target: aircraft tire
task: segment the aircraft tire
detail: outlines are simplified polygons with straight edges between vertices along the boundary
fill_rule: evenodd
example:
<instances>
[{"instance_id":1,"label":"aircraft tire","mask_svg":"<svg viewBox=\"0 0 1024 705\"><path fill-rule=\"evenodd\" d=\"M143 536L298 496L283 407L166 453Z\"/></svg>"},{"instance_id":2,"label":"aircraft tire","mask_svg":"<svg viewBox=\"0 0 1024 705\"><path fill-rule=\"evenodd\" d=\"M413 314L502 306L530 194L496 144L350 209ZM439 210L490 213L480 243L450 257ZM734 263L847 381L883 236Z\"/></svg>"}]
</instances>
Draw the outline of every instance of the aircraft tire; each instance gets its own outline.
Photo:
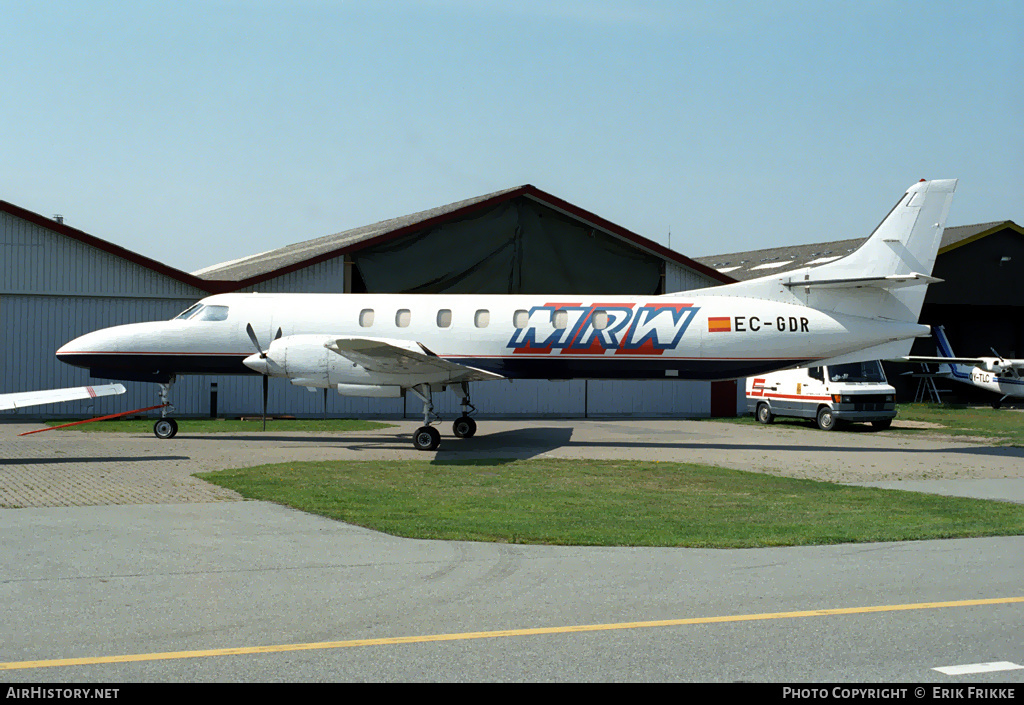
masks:
<instances>
[{"instance_id":1,"label":"aircraft tire","mask_svg":"<svg viewBox=\"0 0 1024 705\"><path fill-rule=\"evenodd\" d=\"M998 409L1000 408L1002 404L1002 400L1000 399L1001 400L996 400L990 403L993 409Z\"/></svg>"},{"instance_id":2,"label":"aircraft tire","mask_svg":"<svg viewBox=\"0 0 1024 705\"><path fill-rule=\"evenodd\" d=\"M456 437L463 438L469 438L475 435L477 428L476 422L470 416L460 416L453 424L453 433Z\"/></svg>"},{"instance_id":3,"label":"aircraft tire","mask_svg":"<svg viewBox=\"0 0 1024 705\"><path fill-rule=\"evenodd\" d=\"M162 439L169 439L174 437L178 431L178 426L175 420L171 418L161 418L155 422L153 430L156 437Z\"/></svg>"},{"instance_id":4,"label":"aircraft tire","mask_svg":"<svg viewBox=\"0 0 1024 705\"><path fill-rule=\"evenodd\" d=\"M769 424L773 423L775 417L767 403L762 402L757 405L756 412L756 417L757 421L763 424Z\"/></svg>"},{"instance_id":5,"label":"aircraft tire","mask_svg":"<svg viewBox=\"0 0 1024 705\"><path fill-rule=\"evenodd\" d=\"M834 429L836 425L836 421L831 408L824 406L819 409L816 419L817 425L820 430L826 431L830 431Z\"/></svg>"},{"instance_id":6,"label":"aircraft tire","mask_svg":"<svg viewBox=\"0 0 1024 705\"><path fill-rule=\"evenodd\" d=\"M417 429L413 436L413 445L417 450L426 451L436 450L440 443L440 434L435 428L428 426L424 426Z\"/></svg>"}]
</instances>

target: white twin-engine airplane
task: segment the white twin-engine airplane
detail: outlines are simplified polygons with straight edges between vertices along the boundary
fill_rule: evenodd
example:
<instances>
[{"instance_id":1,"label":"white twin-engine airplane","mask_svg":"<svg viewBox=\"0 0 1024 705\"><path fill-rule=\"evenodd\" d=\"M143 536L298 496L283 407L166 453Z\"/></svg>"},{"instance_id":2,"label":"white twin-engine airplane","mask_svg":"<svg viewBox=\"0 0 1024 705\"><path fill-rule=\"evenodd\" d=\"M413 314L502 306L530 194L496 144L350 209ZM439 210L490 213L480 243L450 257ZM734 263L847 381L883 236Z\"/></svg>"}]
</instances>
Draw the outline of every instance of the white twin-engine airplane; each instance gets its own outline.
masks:
<instances>
[{"instance_id":1,"label":"white twin-engine airplane","mask_svg":"<svg viewBox=\"0 0 1024 705\"><path fill-rule=\"evenodd\" d=\"M133 324L104 329L73 340L56 352L61 361L90 369L93 376L159 382L164 402L177 374L263 373L265 406L267 377L281 377L306 388L333 388L343 395L397 398L408 390L422 400L424 425L412 435L416 449L434 450L440 442L431 394L450 386L462 394L462 414L453 424L456 437L471 437L476 431L467 383L486 380L588 378L718 380L739 378L785 368L897 357L908 354L913 338L929 334L929 327L917 323L927 284L938 280L930 276L957 180L922 181L912 186L860 249L840 260L735 284L658 296L324 294L224 294L207 297L171 321ZM165 414L153 428L160 437L172 437L177 424Z\"/></svg>"},{"instance_id":2,"label":"white twin-engine airplane","mask_svg":"<svg viewBox=\"0 0 1024 705\"><path fill-rule=\"evenodd\" d=\"M939 367L936 376L955 380L997 393L1001 397L991 403L997 410L1007 398L1024 397L1024 359L1013 359L1003 358L994 350L995 357L955 357L942 326L936 326L933 332L939 356L935 357L917 356L906 356L899 359L904 361L926 363L938 363Z\"/></svg>"}]
</instances>

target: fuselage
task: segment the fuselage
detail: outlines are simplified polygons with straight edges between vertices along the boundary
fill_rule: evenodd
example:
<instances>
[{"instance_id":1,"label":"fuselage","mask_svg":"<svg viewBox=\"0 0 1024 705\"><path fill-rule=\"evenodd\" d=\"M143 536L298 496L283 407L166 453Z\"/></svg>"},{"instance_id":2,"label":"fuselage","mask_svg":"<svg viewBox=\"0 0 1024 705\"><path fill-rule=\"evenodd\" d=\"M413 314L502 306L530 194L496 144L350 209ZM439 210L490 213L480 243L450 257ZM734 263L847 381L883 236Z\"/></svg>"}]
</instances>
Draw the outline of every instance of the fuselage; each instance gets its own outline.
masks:
<instances>
[{"instance_id":1,"label":"fuselage","mask_svg":"<svg viewBox=\"0 0 1024 705\"><path fill-rule=\"evenodd\" d=\"M94 377L163 382L179 374L254 374L242 362L256 351L245 329L250 324L264 350L280 331L284 342L291 336L316 335L409 341L446 360L510 378L733 379L809 363L880 344L928 334L928 326L833 314L800 305L732 296L428 295L384 294L222 294L209 297L173 320L117 326L90 333L71 341L56 352L61 361L90 369ZM366 375L353 365L352 380L362 384Z\"/></svg>"},{"instance_id":2,"label":"fuselage","mask_svg":"<svg viewBox=\"0 0 1024 705\"><path fill-rule=\"evenodd\" d=\"M1010 368L997 372L977 366L955 365L950 365L951 370L949 374L951 378L964 383L973 385L1007 397L1024 397L1024 381L1014 368Z\"/></svg>"}]
</instances>

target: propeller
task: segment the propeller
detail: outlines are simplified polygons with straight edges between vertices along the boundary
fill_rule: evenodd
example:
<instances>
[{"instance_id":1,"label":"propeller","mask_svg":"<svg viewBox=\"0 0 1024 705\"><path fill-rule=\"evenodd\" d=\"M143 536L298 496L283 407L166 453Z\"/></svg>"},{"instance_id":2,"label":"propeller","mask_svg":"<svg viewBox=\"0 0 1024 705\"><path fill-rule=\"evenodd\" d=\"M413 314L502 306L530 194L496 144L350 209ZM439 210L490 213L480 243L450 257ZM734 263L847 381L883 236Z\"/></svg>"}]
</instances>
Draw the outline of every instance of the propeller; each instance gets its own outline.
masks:
<instances>
[{"instance_id":1,"label":"propeller","mask_svg":"<svg viewBox=\"0 0 1024 705\"><path fill-rule=\"evenodd\" d=\"M267 372L263 372L262 399L263 405L262 410L263 430L266 431L266 421L268 400L269 384L269 376ZM247 323L246 331L261 359L267 359L267 352L263 350L256 335L251 323ZM283 330L279 327L274 337L275 341L283 336Z\"/></svg>"}]
</instances>

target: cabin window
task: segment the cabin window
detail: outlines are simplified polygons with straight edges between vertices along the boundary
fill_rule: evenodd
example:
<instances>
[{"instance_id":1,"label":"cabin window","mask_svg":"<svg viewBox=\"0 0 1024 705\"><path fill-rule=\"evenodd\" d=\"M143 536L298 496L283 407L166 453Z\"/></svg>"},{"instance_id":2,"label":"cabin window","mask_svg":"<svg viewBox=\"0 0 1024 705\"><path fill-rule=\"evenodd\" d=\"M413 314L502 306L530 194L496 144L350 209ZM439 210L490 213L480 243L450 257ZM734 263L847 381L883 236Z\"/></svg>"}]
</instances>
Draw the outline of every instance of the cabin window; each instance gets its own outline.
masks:
<instances>
[{"instance_id":1,"label":"cabin window","mask_svg":"<svg viewBox=\"0 0 1024 705\"><path fill-rule=\"evenodd\" d=\"M204 306L198 313L193 315L193 320L206 321L222 321L227 319L229 310L227 306Z\"/></svg>"},{"instance_id":2,"label":"cabin window","mask_svg":"<svg viewBox=\"0 0 1024 705\"><path fill-rule=\"evenodd\" d=\"M476 311L474 318L474 323L477 328L486 328L489 324L490 315L489 310L481 309Z\"/></svg>"},{"instance_id":3,"label":"cabin window","mask_svg":"<svg viewBox=\"0 0 1024 705\"><path fill-rule=\"evenodd\" d=\"M452 322L452 312L448 309L443 309L438 311L437 316L437 326L441 328L447 328L451 326Z\"/></svg>"},{"instance_id":4,"label":"cabin window","mask_svg":"<svg viewBox=\"0 0 1024 705\"><path fill-rule=\"evenodd\" d=\"M598 310L592 314L592 325L595 330L603 330L607 328L608 324L608 311Z\"/></svg>"},{"instance_id":5,"label":"cabin window","mask_svg":"<svg viewBox=\"0 0 1024 705\"><path fill-rule=\"evenodd\" d=\"M407 327L410 325L411 317L411 312L407 309L401 309L396 312L396 327Z\"/></svg>"},{"instance_id":6,"label":"cabin window","mask_svg":"<svg viewBox=\"0 0 1024 705\"><path fill-rule=\"evenodd\" d=\"M554 329L561 330L566 329L568 324L568 313L564 310L557 310L551 313L551 322Z\"/></svg>"},{"instance_id":7,"label":"cabin window","mask_svg":"<svg viewBox=\"0 0 1024 705\"><path fill-rule=\"evenodd\" d=\"M372 326L374 322L374 309L363 309L359 315L359 325L362 327L367 328Z\"/></svg>"},{"instance_id":8,"label":"cabin window","mask_svg":"<svg viewBox=\"0 0 1024 705\"><path fill-rule=\"evenodd\" d=\"M513 316L513 324L516 329L526 329L529 325L529 312L525 310L516 310Z\"/></svg>"}]
</instances>

